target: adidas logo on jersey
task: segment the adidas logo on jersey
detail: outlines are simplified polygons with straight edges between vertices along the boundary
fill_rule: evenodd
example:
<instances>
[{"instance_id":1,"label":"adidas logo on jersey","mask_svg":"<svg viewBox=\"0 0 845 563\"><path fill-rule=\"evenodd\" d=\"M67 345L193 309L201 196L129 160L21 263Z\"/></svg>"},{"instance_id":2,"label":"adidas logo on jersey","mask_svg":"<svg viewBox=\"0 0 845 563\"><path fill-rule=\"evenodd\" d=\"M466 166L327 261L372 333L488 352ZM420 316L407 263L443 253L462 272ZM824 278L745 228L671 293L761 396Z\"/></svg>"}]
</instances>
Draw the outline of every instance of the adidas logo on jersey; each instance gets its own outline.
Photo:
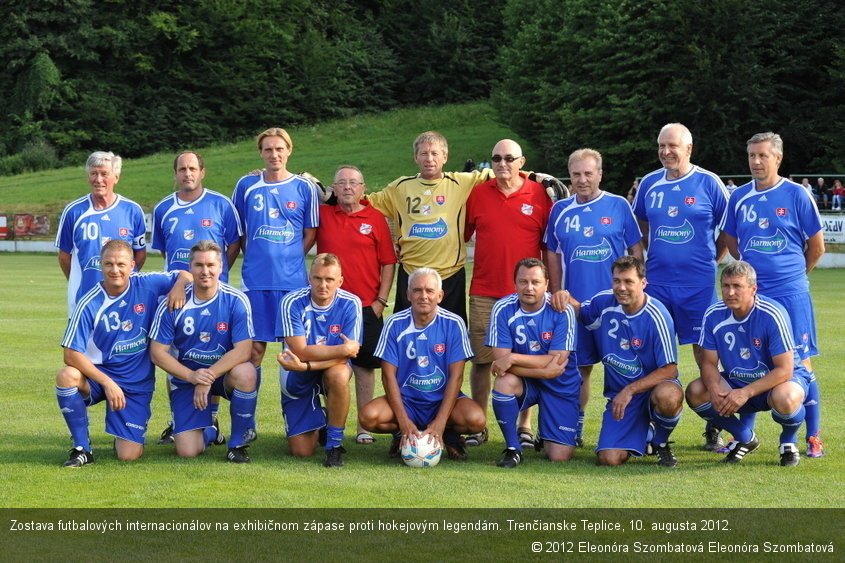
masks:
<instances>
[{"instance_id":1,"label":"adidas logo on jersey","mask_svg":"<svg viewBox=\"0 0 845 563\"><path fill-rule=\"evenodd\" d=\"M738 330L738 331L743 333L746 332L743 326L740 326Z\"/></svg>"},{"instance_id":2,"label":"adidas logo on jersey","mask_svg":"<svg viewBox=\"0 0 845 563\"><path fill-rule=\"evenodd\" d=\"M204 308L200 314L202 316L209 316L211 315L210 311L206 308L205 310Z\"/></svg>"},{"instance_id":3,"label":"adidas logo on jersey","mask_svg":"<svg viewBox=\"0 0 845 563\"><path fill-rule=\"evenodd\" d=\"M317 317L316 321L324 322L326 319L325 315L321 314Z\"/></svg>"},{"instance_id":4,"label":"adidas logo on jersey","mask_svg":"<svg viewBox=\"0 0 845 563\"><path fill-rule=\"evenodd\" d=\"M188 215L193 215L194 213L192 209L188 209L185 214Z\"/></svg>"},{"instance_id":5,"label":"adidas logo on jersey","mask_svg":"<svg viewBox=\"0 0 845 563\"><path fill-rule=\"evenodd\" d=\"M536 326L536 324L533 319L530 319L527 323L526 322L527 326Z\"/></svg>"},{"instance_id":6,"label":"adidas logo on jersey","mask_svg":"<svg viewBox=\"0 0 845 563\"><path fill-rule=\"evenodd\" d=\"M681 189L679 185L675 185L672 189L672 191L681 191Z\"/></svg>"},{"instance_id":7,"label":"adidas logo on jersey","mask_svg":"<svg viewBox=\"0 0 845 563\"><path fill-rule=\"evenodd\" d=\"M427 335L426 337L425 333L420 333L417 338L419 340L427 340Z\"/></svg>"},{"instance_id":8,"label":"adidas logo on jersey","mask_svg":"<svg viewBox=\"0 0 845 563\"><path fill-rule=\"evenodd\" d=\"M128 304L127 303L125 300L121 300L120 304L119 302L119 307L124 307Z\"/></svg>"},{"instance_id":9,"label":"adidas logo on jersey","mask_svg":"<svg viewBox=\"0 0 845 563\"><path fill-rule=\"evenodd\" d=\"M423 191L423 195L431 195L431 193L432 193L430 189Z\"/></svg>"},{"instance_id":10,"label":"adidas logo on jersey","mask_svg":"<svg viewBox=\"0 0 845 563\"><path fill-rule=\"evenodd\" d=\"M110 221L110 217L106 214L101 217L102 222L103 221Z\"/></svg>"},{"instance_id":11,"label":"adidas logo on jersey","mask_svg":"<svg viewBox=\"0 0 845 563\"><path fill-rule=\"evenodd\" d=\"M761 196L759 200L760 202L767 201L767 199L766 195L762 195L764 196Z\"/></svg>"},{"instance_id":12,"label":"adidas logo on jersey","mask_svg":"<svg viewBox=\"0 0 845 563\"><path fill-rule=\"evenodd\" d=\"M278 191L276 188L272 188L270 191L271 195L272 194L278 195L279 192Z\"/></svg>"},{"instance_id":13,"label":"adidas logo on jersey","mask_svg":"<svg viewBox=\"0 0 845 563\"><path fill-rule=\"evenodd\" d=\"M590 206L588 206L583 209L584 212L591 212L592 210Z\"/></svg>"}]
</instances>

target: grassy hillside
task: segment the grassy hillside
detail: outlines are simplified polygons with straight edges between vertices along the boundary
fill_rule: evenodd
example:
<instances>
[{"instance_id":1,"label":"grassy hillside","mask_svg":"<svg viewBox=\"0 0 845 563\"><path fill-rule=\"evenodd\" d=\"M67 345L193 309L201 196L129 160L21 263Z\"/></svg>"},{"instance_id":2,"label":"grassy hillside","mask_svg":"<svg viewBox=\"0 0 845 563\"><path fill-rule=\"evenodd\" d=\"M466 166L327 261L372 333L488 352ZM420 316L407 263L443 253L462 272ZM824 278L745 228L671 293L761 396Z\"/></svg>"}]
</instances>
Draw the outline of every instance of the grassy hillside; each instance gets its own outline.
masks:
<instances>
[{"instance_id":1,"label":"grassy hillside","mask_svg":"<svg viewBox=\"0 0 845 563\"><path fill-rule=\"evenodd\" d=\"M427 130L438 130L449 140L450 159L446 169L461 170L466 159L471 157L477 162L489 154L495 142L505 137L516 138L513 133L495 121L493 111L485 102L457 105L396 110L378 115L364 115L314 126L289 129L295 149L289 163L290 170L298 172L306 170L328 183L339 164L352 164L361 168L371 191L379 189L398 176L415 173L417 169L412 158L412 143L417 134ZM77 166L10 177L0 177L0 212L60 213L66 203L88 191L83 169L84 161ZM149 211L156 202L173 189L172 161L177 151L137 159L125 160L117 191L136 201ZM261 131L244 132L248 139L238 143L209 147L183 147L199 151L205 157L207 172L205 186L230 195L237 179L249 171L263 166L252 138ZM533 160L526 147L529 165Z\"/></svg>"}]
</instances>

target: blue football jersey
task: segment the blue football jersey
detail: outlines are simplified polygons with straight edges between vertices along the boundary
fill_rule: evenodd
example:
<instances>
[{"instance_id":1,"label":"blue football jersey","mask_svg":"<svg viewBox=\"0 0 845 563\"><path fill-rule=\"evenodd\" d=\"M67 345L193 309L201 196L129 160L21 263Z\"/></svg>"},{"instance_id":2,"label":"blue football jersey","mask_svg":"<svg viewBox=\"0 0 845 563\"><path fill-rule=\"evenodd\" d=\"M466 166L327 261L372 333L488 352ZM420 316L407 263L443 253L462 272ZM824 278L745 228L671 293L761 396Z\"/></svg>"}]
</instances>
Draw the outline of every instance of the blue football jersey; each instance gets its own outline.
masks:
<instances>
[{"instance_id":1,"label":"blue football jersey","mask_svg":"<svg viewBox=\"0 0 845 563\"><path fill-rule=\"evenodd\" d=\"M316 186L302 176L294 175L282 182L266 183L262 176L248 175L241 178L236 185L233 197L245 239L243 251L242 278L244 290L282 290L289 291L307 285L307 280L303 242L304 229L319 227L319 199Z\"/></svg>"},{"instance_id":2,"label":"blue football jersey","mask_svg":"<svg viewBox=\"0 0 845 563\"><path fill-rule=\"evenodd\" d=\"M79 300L69 320L61 346L80 352L124 389L131 392L151 392L154 388L154 366L151 361L148 348L148 336L159 301L165 298L179 274L179 272L132 274L128 288L116 297L110 297L99 283Z\"/></svg>"},{"instance_id":3,"label":"blue football jersey","mask_svg":"<svg viewBox=\"0 0 845 563\"><path fill-rule=\"evenodd\" d=\"M241 234L240 224L233 203L225 196L212 190L204 189L200 197L191 202L184 202L174 193L162 199L153 209L153 230L151 248L165 252L165 270L189 270L190 249L200 240L210 240L218 244L224 251L222 255L223 267L220 280L224 282L228 281L229 264L225 249L240 238Z\"/></svg>"},{"instance_id":4,"label":"blue football jersey","mask_svg":"<svg viewBox=\"0 0 845 563\"><path fill-rule=\"evenodd\" d=\"M647 263L647 276L650 283L683 287L705 287L715 284L716 262L715 232L722 220L727 204L727 191L719 176L694 165L690 172L678 179L670 180L666 178L666 169L657 170L645 176L640 183L634 206L636 218L649 224Z\"/></svg>"},{"instance_id":5,"label":"blue football jersey","mask_svg":"<svg viewBox=\"0 0 845 563\"><path fill-rule=\"evenodd\" d=\"M435 318L426 327L418 328L414 325L411 309L406 309L391 316L386 322L375 351L375 356L397 367L396 377L403 400L420 405L440 404L450 375L449 365L455 362L467 360L473 356L465 324L460 317L438 306Z\"/></svg>"},{"instance_id":6,"label":"blue football jersey","mask_svg":"<svg viewBox=\"0 0 845 563\"><path fill-rule=\"evenodd\" d=\"M159 306L151 329L150 338L155 341L170 346L178 361L192 370L210 367L239 342L250 339L254 337L250 304L244 294L231 286L221 282L215 295L210 299L203 301L197 301L190 284L186 291L186 302L182 309L170 311L165 300Z\"/></svg>"},{"instance_id":7,"label":"blue football jersey","mask_svg":"<svg viewBox=\"0 0 845 563\"><path fill-rule=\"evenodd\" d=\"M281 300L281 328L279 336L305 336L307 345L320 345L331 346L343 344L341 334L354 341L362 342L362 316L360 299L353 294L339 288L334 299L327 307L319 307L311 301L310 287L305 287L289 293Z\"/></svg>"},{"instance_id":8,"label":"blue football jersey","mask_svg":"<svg viewBox=\"0 0 845 563\"><path fill-rule=\"evenodd\" d=\"M627 249L641 240L642 235L629 203L621 197L601 190L599 197L579 205L575 196L557 202L552 208L544 239L548 251L560 253L563 270L563 288L569 291L577 301L582 301L599 292L610 288L612 284L611 266L614 260L625 254Z\"/></svg>"},{"instance_id":9,"label":"blue football jersey","mask_svg":"<svg viewBox=\"0 0 845 563\"><path fill-rule=\"evenodd\" d=\"M704 349L717 351L724 372L729 379L740 386L745 386L766 375L775 367L771 357L791 351L794 358L794 375L805 378L809 381L810 376L802 364L799 356L795 349L789 315L781 305L775 301L758 294L751 312L741 320L735 318L732 311L721 301L714 304L706 311L699 345Z\"/></svg>"},{"instance_id":10,"label":"blue football jersey","mask_svg":"<svg viewBox=\"0 0 845 563\"><path fill-rule=\"evenodd\" d=\"M737 239L738 247L742 260L749 262L757 272L758 292L774 297L809 291L804 254L804 242L822 229L820 217L811 193L798 184L782 178L776 185L758 192L753 181L737 188L731 196L724 222L723 231Z\"/></svg>"},{"instance_id":11,"label":"blue football jersey","mask_svg":"<svg viewBox=\"0 0 845 563\"><path fill-rule=\"evenodd\" d=\"M603 291L581 305L580 318L587 328L595 333L597 345L605 371L604 393L609 399L631 382L644 377L659 368L671 364L677 364L677 350L673 320L663 304L658 300L646 294L646 302L643 308L632 316L626 314L611 291Z\"/></svg>"},{"instance_id":12,"label":"blue football jersey","mask_svg":"<svg viewBox=\"0 0 845 563\"><path fill-rule=\"evenodd\" d=\"M76 302L102 279L100 264L100 254L102 246L110 240L119 239L127 241L135 251L146 247L144 212L138 204L117 194L113 205L100 210L95 209L89 194L66 205L60 219L55 245L61 250L71 255L71 268L68 287L68 307L71 312Z\"/></svg>"},{"instance_id":13,"label":"blue football jersey","mask_svg":"<svg viewBox=\"0 0 845 563\"><path fill-rule=\"evenodd\" d=\"M517 294L512 294L497 301L492 310L485 344L490 347L510 349L514 353L529 355L546 355L552 350L570 352L564 372L559 377L544 381L548 387L563 394L578 394L581 386L581 377L577 367L576 350L576 322L574 309L568 305L565 312L557 312L552 308L550 302L551 296L547 293L542 307L535 312L526 312L521 308Z\"/></svg>"}]
</instances>

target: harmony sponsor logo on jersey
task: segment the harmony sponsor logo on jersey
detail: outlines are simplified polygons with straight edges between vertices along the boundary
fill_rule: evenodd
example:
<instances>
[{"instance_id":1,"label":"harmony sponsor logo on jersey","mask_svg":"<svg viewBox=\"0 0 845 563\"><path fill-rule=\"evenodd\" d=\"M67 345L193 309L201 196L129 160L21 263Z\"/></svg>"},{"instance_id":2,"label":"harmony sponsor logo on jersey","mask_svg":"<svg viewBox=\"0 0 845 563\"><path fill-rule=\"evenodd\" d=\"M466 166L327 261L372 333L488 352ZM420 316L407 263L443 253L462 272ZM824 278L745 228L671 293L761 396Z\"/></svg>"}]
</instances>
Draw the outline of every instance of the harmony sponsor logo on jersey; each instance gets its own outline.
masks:
<instances>
[{"instance_id":1,"label":"harmony sponsor logo on jersey","mask_svg":"<svg viewBox=\"0 0 845 563\"><path fill-rule=\"evenodd\" d=\"M129 356L146 351L147 347L147 331L142 328L140 332L132 338L125 340L116 341L113 345L110 357L121 356Z\"/></svg>"},{"instance_id":2,"label":"harmony sponsor logo on jersey","mask_svg":"<svg viewBox=\"0 0 845 563\"><path fill-rule=\"evenodd\" d=\"M186 248L181 248L176 250L173 254L171 258L171 264L180 263L184 264L188 264L190 259L190 249Z\"/></svg>"},{"instance_id":3,"label":"harmony sponsor logo on jersey","mask_svg":"<svg viewBox=\"0 0 845 563\"><path fill-rule=\"evenodd\" d=\"M606 238L602 238L602 240L599 244L592 246L579 246L574 249L571 259L573 261L579 261L592 262L594 263L606 261L612 256L612 248Z\"/></svg>"},{"instance_id":4,"label":"harmony sponsor logo on jersey","mask_svg":"<svg viewBox=\"0 0 845 563\"><path fill-rule=\"evenodd\" d=\"M82 270L100 270L101 266L100 265L100 257L96 256L89 259Z\"/></svg>"},{"instance_id":5,"label":"harmony sponsor logo on jersey","mask_svg":"<svg viewBox=\"0 0 845 563\"><path fill-rule=\"evenodd\" d=\"M226 352L222 345L218 344L214 350L209 351L192 348L183 354L182 360L191 361L206 366L210 366L217 362Z\"/></svg>"},{"instance_id":6,"label":"harmony sponsor logo on jersey","mask_svg":"<svg viewBox=\"0 0 845 563\"><path fill-rule=\"evenodd\" d=\"M443 237L447 234L448 228L444 220L441 217L437 222L424 224L422 223L413 224L409 231L408 236L413 237L432 240L439 239Z\"/></svg>"},{"instance_id":7,"label":"harmony sponsor logo on jersey","mask_svg":"<svg viewBox=\"0 0 845 563\"><path fill-rule=\"evenodd\" d=\"M745 246L743 252L757 252L763 254L775 254L779 253L787 247L787 240L784 234L778 229L774 235L767 237L755 236L750 238Z\"/></svg>"},{"instance_id":8,"label":"harmony sponsor logo on jersey","mask_svg":"<svg viewBox=\"0 0 845 563\"><path fill-rule=\"evenodd\" d=\"M688 242L694 238L694 230L689 221L685 220L683 224L679 226L659 226L655 231L655 239L672 244L683 244Z\"/></svg>"},{"instance_id":9,"label":"harmony sponsor logo on jersey","mask_svg":"<svg viewBox=\"0 0 845 563\"><path fill-rule=\"evenodd\" d=\"M411 373L405 381L402 387L408 387L423 392L432 392L437 391L444 387L446 379L445 375L438 366L432 374L422 375Z\"/></svg>"},{"instance_id":10,"label":"harmony sponsor logo on jersey","mask_svg":"<svg viewBox=\"0 0 845 563\"><path fill-rule=\"evenodd\" d=\"M737 367L732 369L729 374L730 379L732 379L746 383L750 383L764 377L770 371L766 365L759 361L754 368L745 368Z\"/></svg>"},{"instance_id":11,"label":"harmony sponsor logo on jersey","mask_svg":"<svg viewBox=\"0 0 845 563\"><path fill-rule=\"evenodd\" d=\"M272 243L282 244L286 244L292 241L295 234L295 230L289 221L285 221L285 225L279 226L263 225L257 228L252 239L261 239L266 240Z\"/></svg>"},{"instance_id":12,"label":"harmony sponsor logo on jersey","mask_svg":"<svg viewBox=\"0 0 845 563\"><path fill-rule=\"evenodd\" d=\"M635 379L642 375L642 367L638 359L627 360L615 354L607 354L602 360L604 364L612 368L618 374L625 378L631 379Z\"/></svg>"}]
</instances>

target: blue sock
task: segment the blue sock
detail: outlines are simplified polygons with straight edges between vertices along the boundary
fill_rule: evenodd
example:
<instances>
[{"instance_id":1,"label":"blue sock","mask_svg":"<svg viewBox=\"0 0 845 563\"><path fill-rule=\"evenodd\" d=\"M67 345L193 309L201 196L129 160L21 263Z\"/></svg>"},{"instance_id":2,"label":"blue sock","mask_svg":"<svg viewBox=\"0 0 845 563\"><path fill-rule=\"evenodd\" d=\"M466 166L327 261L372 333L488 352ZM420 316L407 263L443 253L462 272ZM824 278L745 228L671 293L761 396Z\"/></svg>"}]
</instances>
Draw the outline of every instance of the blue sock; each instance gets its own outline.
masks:
<instances>
[{"instance_id":1,"label":"blue sock","mask_svg":"<svg viewBox=\"0 0 845 563\"><path fill-rule=\"evenodd\" d=\"M217 431L214 426L210 426L203 429L203 436L205 444L209 445L216 439L217 435Z\"/></svg>"},{"instance_id":2,"label":"blue sock","mask_svg":"<svg viewBox=\"0 0 845 563\"><path fill-rule=\"evenodd\" d=\"M493 390L492 393L492 405L496 418L505 440L507 448L521 451L522 448L518 437L517 422L519 415L519 406L515 395L509 395Z\"/></svg>"},{"instance_id":3,"label":"blue sock","mask_svg":"<svg viewBox=\"0 0 845 563\"><path fill-rule=\"evenodd\" d=\"M234 389L230 401L231 435L228 444L230 448L238 447L244 445L244 437L247 430L254 427L254 418L257 402L257 389L249 392Z\"/></svg>"},{"instance_id":4,"label":"blue sock","mask_svg":"<svg viewBox=\"0 0 845 563\"><path fill-rule=\"evenodd\" d=\"M88 429L89 423L86 405L82 396L77 387L64 388L56 386L56 392L58 405L63 415L68 428L70 431L74 447L80 447L89 452L91 451L91 447Z\"/></svg>"},{"instance_id":5,"label":"blue sock","mask_svg":"<svg viewBox=\"0 0 845 563\"><path fill-rule=\"evenodd\" d=\"M680 419L681 413L673 417L667 417L654 410L651 417L655 427L654 434L652 441L653 444L660 445L667 443L671 433L675 428Z\"/></svg>"},{"instance_id":6,"label":"blue sock","mask_svg":"<svg viewBox=\"0 0 845 563\"><path fill-rule=\"evenodd\" d=\"M210 409L212 417L216 417L218 415L219 409L219 402L214 402L210 403Z\"/></svg>"},{"instance_id":7,"label":"blue sock","mask_svg":"<svg viewBox=\"0 0 845 563\"><path fill-rule=\"evenodd\" d=\"M255 390L256 394L260 388L262 376L262 370L261 366L255 368L256 370L256 386ZM251 419L250 428L255 429L257 424L255 415L256 411L254 411L254 415Z\"/></svg>"},{"instance_id":8,"label":"blue sock","mask_svg":"<svg viewBox=\"0 0 845 563\"><path fill-rule=\"evenodd\" d=\"M325 448L326 450L330 450L341 446L342 441L345 427L339 427L327 425L327 438Z\"/></svg>"},{"instance_id":9,"label":"blue sock","mask_svg":"<svg viewBox=\"0 0 845 563\"><path fill-rule=\"evenodd\" d=\"M802 403L793 413L787 414L782 414L772 408L771 413L773 420L783 427L780 437L780 443L796 443L798 431L805 418L805 407Z\"/></svg>"},{"instance_id":10,"label":"blue sock","mask_svg":"<svg viewBox=\"0 0 845 563\"><path fill-rule=\"evenodd\" d=\"M750 440L753 435L753 430L745 425L740 419L735 416L725 417L719 415L710 402L707 402L693 408L696 413L714 426L729 431L737 441L746 442Z\"/></svg>"},{"instance_id":11,"label":"blue sock","mask_svg":"<svg viewBox=\"0 0 845 563\"><path fill-rule=\"evenodd\" d=\"M753 430L755 428L757 412L751 412L749 413L741 413L738 415L741 422L748 428Z\"/></svg>"},{"instance_id":12,"label":"blue sock","mask_svg":"<svg viewBox=\"0 0 845 563\"><path fill-rule=\"evenodd\" d=\"M579 415L576 430L576 437L583 437L583 432L585 417L585 411L579 411Z\"/></svg>"},{"instance_id":13,"label":"blue sock","mask_svg":"<svg viewBox=\"0 0 845 563\"><path fill-rule=\"evenodd\" d=\"M813 372L812 377L804 404L806 411L805 419L806 423L806 438L819 434L820 430L821 413L819 388L817 380Z\"/></svg>"}]
</instances>

